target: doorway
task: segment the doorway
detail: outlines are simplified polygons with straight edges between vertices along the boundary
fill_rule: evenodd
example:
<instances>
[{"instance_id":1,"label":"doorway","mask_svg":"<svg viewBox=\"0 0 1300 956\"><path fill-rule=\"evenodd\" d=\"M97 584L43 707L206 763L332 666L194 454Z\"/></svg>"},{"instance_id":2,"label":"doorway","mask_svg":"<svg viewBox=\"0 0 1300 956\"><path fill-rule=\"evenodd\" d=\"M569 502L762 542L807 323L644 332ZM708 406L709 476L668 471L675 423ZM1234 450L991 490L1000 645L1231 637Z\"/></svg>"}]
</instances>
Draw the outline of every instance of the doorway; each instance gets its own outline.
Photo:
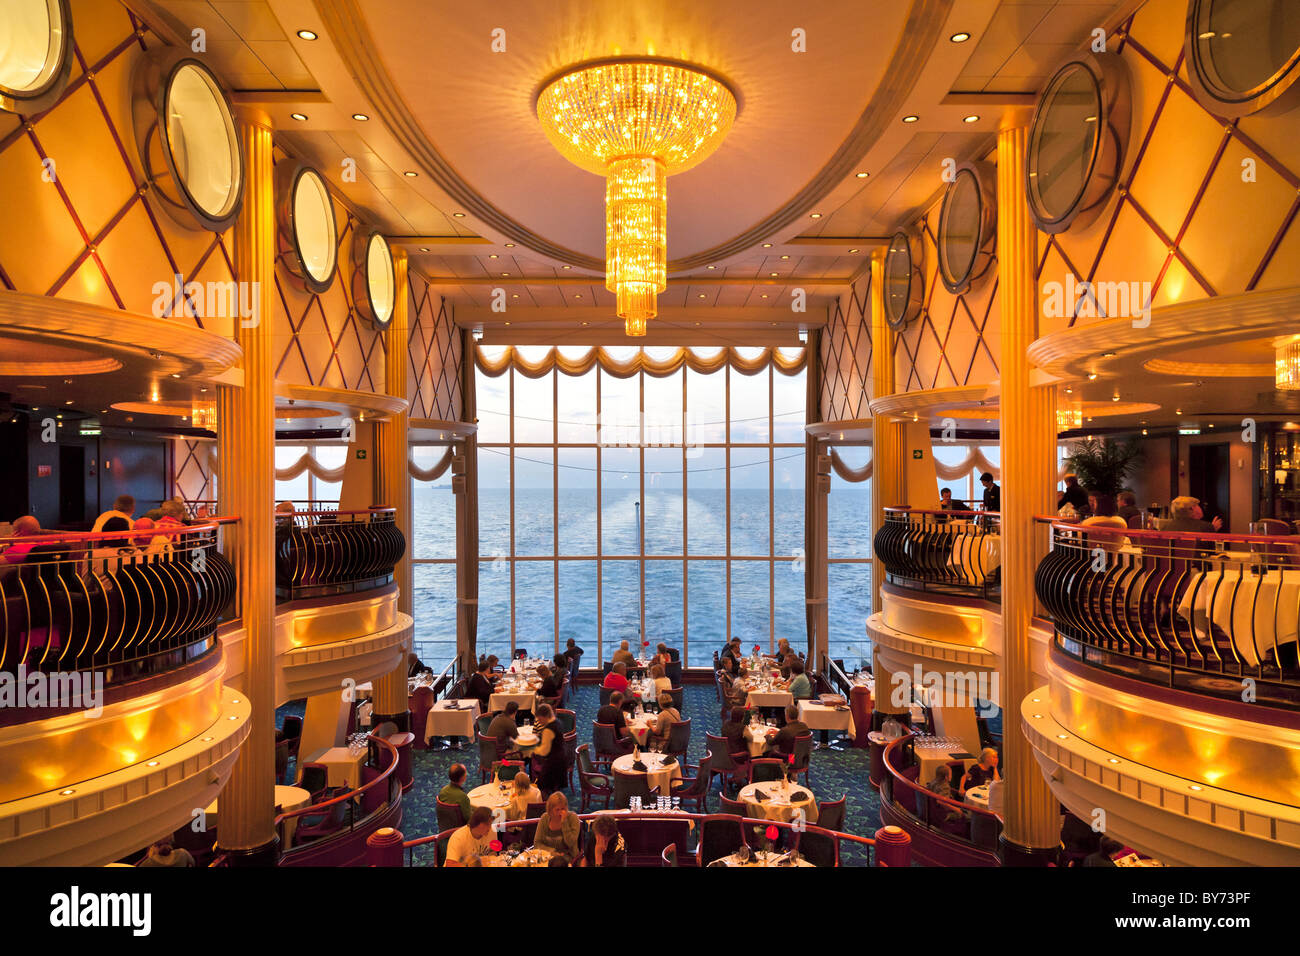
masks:
<instances>
[{"instance_id":1,"label":"doorway","mask_svg":"<svg viewBox=\"0 0 1300 956\"><path fill-rule=\"evenodd\" d=\"M1230 503L1229 442L1192 445L1189 451L1189 494L1203 503L1206 520L1211 520L1217 514L1223 517L1224 526L1222 530L1226 533L1230 528Z\"/></svg>"},{"instance_id":2,"label":"doorway","mask_svg":"<svg viewBox=\"0 0 1300 956\"><path fill-rule=\"evenodd\" d=\"M59 449L59 527L65 527L82 525L86 522L85 479L85 447L77 445L61 445Z\"/></svg>"}]
</instances>

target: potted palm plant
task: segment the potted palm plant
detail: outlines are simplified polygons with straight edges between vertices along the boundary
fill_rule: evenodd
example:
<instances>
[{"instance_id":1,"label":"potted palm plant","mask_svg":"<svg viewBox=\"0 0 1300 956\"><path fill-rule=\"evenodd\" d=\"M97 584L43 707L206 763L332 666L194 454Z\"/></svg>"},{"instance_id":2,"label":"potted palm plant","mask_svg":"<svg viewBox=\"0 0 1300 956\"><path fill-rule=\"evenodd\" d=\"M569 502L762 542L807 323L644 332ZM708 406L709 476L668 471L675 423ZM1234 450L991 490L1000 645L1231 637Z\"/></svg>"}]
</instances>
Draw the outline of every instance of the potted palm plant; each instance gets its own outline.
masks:
<instances>
[{"instance_id":1,"label":"potted palm plant","mask_svg":"<svg viewBox=\"0 0 1300 956\"><path fill-rule=\"evenodd\" d=\"M1127 478L1136 471L1144 454L1140 446L1134 439L1121 442L1108 438L1090 438L1078 439L1065 459L1066 468L1076 475L1079 483L1086 491L1115 496L1125 487Z\"/></svg>"}]
</instances>

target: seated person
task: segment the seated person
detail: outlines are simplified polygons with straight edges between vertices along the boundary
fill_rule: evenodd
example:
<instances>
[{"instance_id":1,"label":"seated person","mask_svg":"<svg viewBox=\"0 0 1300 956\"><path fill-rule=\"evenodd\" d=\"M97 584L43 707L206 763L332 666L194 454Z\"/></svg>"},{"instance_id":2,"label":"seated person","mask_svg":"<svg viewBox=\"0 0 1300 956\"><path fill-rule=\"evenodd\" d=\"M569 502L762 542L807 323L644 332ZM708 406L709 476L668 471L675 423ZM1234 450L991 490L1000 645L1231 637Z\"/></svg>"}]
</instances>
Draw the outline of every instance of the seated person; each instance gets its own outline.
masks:
<instances>
[{"instance_id":1,"label":"seated person","mask_svg":"<svg viewBox=\"0 0 1300 956\"><path fill-rule=\"evenodd\" d=\"M658 696L659 714L650 722L650 742L662 746L667 744L671 730L672 725L682 719L680 713L673 705L672 697L667 692Z\"/></svg>"},{"instance_id":2,"label":"seated person","mask_svg":"<svg viewBox=\"0 0 1300 956\"><path fill-rule=\"evenodd\" d=\"M422 673L431 670L425 666L416 653L413 652L408 655L408 677L415 677Z\"/></svg>"},{"instance_id":3,"label":"seated person","mask_svg":"<svg viewBox=\"0 0 1300 956\"><path fill-rule=\"evenodd\" d=\"M621 662L626 665L630 665L635 663L636 659L629 648L629 642L626 640L622 640L618 649L614 651L611 659L613 663L617 664Z\"/></svg>"},{"instance_id":4,"label":"seated person","mask_svg":"<svg viewBox=\"0 0 1300 956\"><path fill-rule=\"evenodd\" d=\"M746 708L748 700L748 691L745 686L745 682L749 677L749 672L747 667L741 664L734 680L727 679L724 674L724 701L731 705Z\"/></svg>"},{"instance_id":5,"label":"seated person","mask_svg":"<svg viewBox=\"0 0 1300 956\"><path fill-rule=\"evenodd\" d=\"M1142 528L1142 511L1137 507L1135 494L1130 491L1121 491L1117 497L1117 504L1116 515L1126 521L1127 527L1138 529Z\"/></svg>"},{"instance_id":6,"label":"seated person","mask_svg":"<svg viewBox=\"0 0 1300 956\"><path fill-rule=\"evenodd\" d=\"M506 704L504 711L492 718L485 735L496 739L503 753L512 749L512 743L519 734L517 723L518 703L514 700L509 700Z\"/></svg>"},{"instance_id":7,"label":"seated person","mask_svg":"<svg viewBox=\"0 0 1300 956\"><path fill-rule=\"evenodd\" d=\"M623 694L615 690L610 696L609 703L599 708L596 715L596 722L604 724L612 724L614 728L615 739L625 739L635 740L635 736L628 726L623 708Z\"/></svg>"},{"instance_id":8,"label":"seated person","mask_svg":"<svg viewBox=\"0 0 1300 956\"><path fill-rule=\"evenodd\" d=\"M567 797L557 789L546 801L546 811L537 825L534 840L534 846L552 848L560 856L571 862L579 857L579 835L581 824L579 816L568 810Z\"/></svg>"},{"instance_id":9,"label":"seated person","mask_svg":"<svg viewBox=\"0 0 1300 956\"><path fill-rule=\"evenodd\" d=\"M664 668L661 663L656 663L650 669L650 674L654 687L654 691L656 698L660 695L667 692L672 689L672 683L670 679L666 677Z\"/></svg>"},{"instance_id":10,"label":"seated person","mask_svg":"<svg viewBox=\"0 0 1300 956\"><path fill-rule=\"evenodd\" d=\"M553 673L561 678L567 674L569 663L567 658L561 653L557 653L552 659L550 667Z\"/></svg>"},{"instance_id":11,"label":"seated person","mask_svg":"<svg viewBox=\"0 0 1300 956\"><path fill-rule=\"evenodd\" d=\"M144 868L167 867L192 868L196 866L196 862L187 849L174 847L168 838L152 845L145 858L136 865Z\"/></svg>"},{"instance_id":12,"label":"seated person","mask_svg":"<svg viewBox=\"0 0 1300 956\"><path fill-rule=\"evenodd\" d=\"M12 525L12 537L35 537L42 534L38 519L30 515L26 515L16 519ZM10 564L16 564L24 562L35 544L34 542L17 542L9 545L3 554L3 561Z\"/></svg>"},{"instance_id":13,"label":"seated person","mask_svg":"<svg viewBox=\"0 0 1300 956\"><path fill-rule=\"evenodd\" d=\"M963 777L959 791L963 798L967 790L973 787L982 786L994 780L1002 780L998 768L999 759L996 749L989 747L985 747L980 754L979 762L971 766Z\"/></svg>"},{"instance_id":14,"label":"seated person","mask_svg":"<svg viewBox=\"0 0 1300 956\"><path fill-rule=\"evenodd\" d=\"M529 804L541 804L543 800L540 789L533 784L526 772L518 772L513 781L509 801L506 808L506 820L511 821L527 819L527 812Z\"/></svg>"},{"instance_id":15,"label":"seated person","mask_svg":"<svg viewBox=\"0 0 1300 956\"><path fill-rule=\"evenodd\" d=\"M617 824L613 816L604 815L598 816L589 830L584 853L579 862L579 866L610 867L626 866L626 851L623 839L618 831Z\"/></svg>"},{"instance_id":16,"label":"seated person","mask_svg":"<svg viewBox=\"0 0 1300 956\"><path fill-rule=\"evenodd\" d=\"M449 782L438 792L437 799L443 803L456 805L460 807L462 820L469 820L473 810L465 786L467 775L467 769L464 764L456 763L449 768L448 773Z\"/></svg>"},{"instance_id":17,"label":"seated person","mask_svg":"<svg viewBox=\"0 0 1300 956\"><path fill-rule=\"evenodd\" d=\"M794 741L796 737L811 733L810 728L800 719L797 705L788 705L785 709L785 725L778 730L770 731L768 737L769 747L785 756L794 752Z\"/></svg>"},{"instance_id":18,"label":"seated person","mask_svg":"<svg viewBox=\"0 0 1300 956\"><path fill-rule=\"evenodd\" d=\"M620 661L615 663L609 674L607 674L602 686L607 688L611 688L625 695L627 694L629 685L626 675L626 664Z\"/></svg>"},{"instance_id":19,"label":"seated person","mask_svg":"<svg viewBox=\"0 0 1300 956\"><path fill-rule=\"evenodd\" d=\"M465 697L478 699L480 710L484 713L488 712L489 699L493 691L493 685L489 675L491 671L490 659L484 659L479 662L476 672L470 678Z\"/></svg>"},{"instance_id":20,"label":"seated person","mask_svg":"<svg viewBox=\"0 0 1300 956\"><path fill-rule=\"evenodd\" d=\"M1062 509L1068 504L1075 514L1083 515L1088 512L1088 495L1078 482L1076 474L1071 473L1065 475L1063 479L1065 488L1058 502L1058 508Z\"/></svg>"},{"instance_id":21,"label":"seated person","mask_svg":"<svg viewBox=\"0 0 1300 956\"><path fill-rule=\"evenodd\" d=\"M747 752L747 743L745 737L745 711L743 707L734 706L729 710L728 719L721 724L720 736L727 739L729 753L738 753Z\"/></svg>"},{"instance_id":22,"label":"seated person","mask_svg":"<svg viewBox=\"0 0 1300 956\"><path fill-rule=\"evenodd\" d=\"M135 512L136 504L134 497L130 495L120 495L115 500L113 508L99 515L91 529L92 533L98 533L108 530L116 529L105 529L105 525L110 519L117 518L122 519L126 524L126 530L131 528Z\"/></svg>"},{"instance_id":23,"label":"seated person","mask_svg":"<svg viewBox=\"0 0 1300 956\"><path fill-rule=\"evenodd\" d=\"M667 662L676 662L680 660L680 650L668 647L665 643L661 642L657 646L657 650L661 659Z\"/></svg>"},{"instance_id":24,"label":"seated person","mask_svg":"<svg viewBox=\"0 0 1300 956\"><path fill-rule=\"evenodd\" d=\"M471 865L471 859L483 856L489 851L492 835L492 811L486 807L478 807L473 809L465 825L455 830L448 841L444 866L450 867Z\"/></svg>"},{"instance_id":25,"label":"seated person","mask_svg":"<svg viewBox=\"0 0 1300 956\"><path fill-rule=\"evenodd\" d=\"M1211 523L1204 520L1204 513L1199 500L1191 497L1181 496L1172 500L1170 507L1171 517L1157 522L1157 530L1172 532L1192 532L1217 533L1223 529L1222 517L1216 516Z\"/></svg>"},{"instance_id":26,"label":"seated person","mask_svg":"<svg viewBox=\"0 0 1300 956\"><path fill-rule=\"evenodd\" d=\"M797 658L790 662L791 681L788 690L796 700L803 699L810 699L813 695L812 684L806 673L803 661Z\"/></svg>"},{"instance_id":27,"label":"seated person","mask_svg":"<svg viewBox=\"0 0 1300 956\"><path fill-rule=\"evenodd\" d=\"M556 676L546 664L539 664L537 668L537 675L541 680L541 684L537 691L538 696L545 698L554 698L559 696L561 690L562 680Z\"/></svg>"},{"instance_id":28,"label":"seated person","mask_svg":"<svg viewBox=\"0 0 1300 956\"><path fill-rule=\"evenodd\" d=\"M940 500L939 509L945 511L964 511L968 510L966 503L960 499L955 499L950 488L943 488L940 492Z\"/></svg>"},{"instance_id":29,"label":"seated person","mask_svg":"<svg viewBox=\"0 0 1300 956\"><path fill-rule=\"evenodd\" d=\"M741 642L739 637L733 637L724 647L720 655L720 660L728 657L733 659L733 663L737 663L743 658L743 654L741 650Z\"/></svg>"},{"instance_id":30,"label":"seated person","mask_svg":"<svg viewBox=\"0 0 1300 956\"><path fill-rule=\"evenodd\" d=\"M1109 837L1103 837L1097 850L1084 857L1080 865L1084 867L1115 867L1114 857L1123 849L1123 845Z\"/></svg>"},{"instance_id":31,"label":"seated person","mask_svg":"<svg viewBox=\"0 0 1300 956\"><path fill-rule=\"evenodd\" d=\"M934 778L926 784L926 789L939 796L949 799L956 799L951 782L952 769L946 764L939 764L935 769Z\"/></svg>"}]
</instances>

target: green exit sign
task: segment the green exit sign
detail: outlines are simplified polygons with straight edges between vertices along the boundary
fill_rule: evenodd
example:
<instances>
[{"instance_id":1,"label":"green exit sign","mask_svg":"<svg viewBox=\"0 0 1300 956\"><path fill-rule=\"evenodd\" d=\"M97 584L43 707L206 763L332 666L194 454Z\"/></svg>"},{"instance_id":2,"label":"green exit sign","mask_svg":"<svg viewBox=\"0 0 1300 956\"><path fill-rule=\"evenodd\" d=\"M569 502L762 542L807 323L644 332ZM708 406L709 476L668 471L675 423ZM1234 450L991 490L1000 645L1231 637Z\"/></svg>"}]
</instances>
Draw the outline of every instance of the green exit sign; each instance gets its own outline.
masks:
<instances>
[{"instance_id":1,"label":"green exit sign","mask_svg":"<svg viewBox=\"0 0 1300 956\"><path fill-rule=\"evenodd\" d=\"M356 449L356 458L360 460L366 459L367 455L366 449Z\"/></svg>"},{"instance_id":2,"label":"green exit sign","mask_svg":"<svg viewBox=\"0 0 1300 956\"><path fill-rule=\"evenodd\" d=\"M912 452L913 459L923 459L923 449L914 449Z\"/></svg>"}]
</instances>

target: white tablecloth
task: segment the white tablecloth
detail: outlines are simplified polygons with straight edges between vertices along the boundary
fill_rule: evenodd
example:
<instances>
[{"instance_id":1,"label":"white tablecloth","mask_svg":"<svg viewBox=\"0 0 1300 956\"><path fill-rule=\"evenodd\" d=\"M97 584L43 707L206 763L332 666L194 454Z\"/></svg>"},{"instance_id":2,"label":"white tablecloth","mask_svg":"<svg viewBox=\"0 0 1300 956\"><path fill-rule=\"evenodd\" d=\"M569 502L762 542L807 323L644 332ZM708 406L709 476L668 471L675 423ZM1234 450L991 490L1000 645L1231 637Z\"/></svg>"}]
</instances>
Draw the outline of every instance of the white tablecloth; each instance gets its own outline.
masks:
<instances>
[{"instance_id":1,"label":"white tablecloth","mask_svg":"<svg viewBox=\"0 0 1300 956\"><path fill-rule=\"evenodd\" d=\"M425 730L425 743L435 736L476 738L475 722L480 713L478 701L472 699L438 701L427 715ZM454 710L452 704L458 705Z\"/></svg>"},{"instance_id":2,"label":"white tablecloth","mask_svg":"<svg viewBox=\"0 0 1300 956\"><path fill-rule=\"evenodd\" d=\"M761 756L767 750L767 734L774 729L764 724L751 724L746 726L744 735L751 757Z\"/></svg>"},{"instance_id":3,"label":"white tablecloth","mask_svg":"<svg viewBox=\"0 0 1300 956\"><path fill-rule=\"evenodd\" d=\"M517 857L510 859L502 855L489 854L481 857L482 866L493 867L513 866L518 867L547 867L555 851L547 847L533 847L526 850Z\"/></svg>"},{"instance_id":4,"label":"white tablecloth","mask_svg":"<svg viewBox=\"0 0 1300 956\"><path fill-rule=\"evenodd\" d=\"M467 793L472 807L476 808L483 807L490 809L507 806L510 800L511 785L493 781L474 788Z\"/></svg>"},{"instance_id":5,"label":"white tablecloth","mask_svg":"<svg viewBox=\"0 0 1300 956\"><path fill-rule=\"evenodd\" d=\"M781 781L768 781L749 784L740 790L738 798L745 806L746 815L754 818L787 821L792 821L796 809L803 809L807 823L816 823L818 811L812 791L798 784L790 785ZM756 799L756 793L759 789L768 795L768 799L760 801Z\"/></svg>"},{"instance_id":6,"label":"white tablecloth","mask_svg":"<svg viewBox=\"0 0 1300 956\"><path fill-rule=\"evenodd\" d=\"M332 747L310 762L322 764L327 768L328 777L327 784L331 787L339 787L343 786L355 789L361 785L361 769L368 755L365 749L354 755L347 747Z\"/></svg>"},{"instance_id":7,"label":"white tablecloth","mask_svg":"<svg viewBox=\"0 0 1300 956\"><path fill-rule=\"evenodd\" d=\"M654 719L651 715L646 714L640 716L628 718L627 725L634 735L638 744L643 747L646 745L649 732L650 721Z\"/></svg>"},{"instance_id":8,"label":"white tablecloth","mask_svg":"<svg viewBox=\"0 0 1300 956\"><path fill-rule=\"evenodd\" d=\"M747 707L751 708L760 707L783 707L791 705L794 699L790 692L778 689L757 689L748 691L747 698Z\"/></svg>"},{"instance_id":9,"label":"white tablecloth","mask_svg":"<svg viewBox=\"0 0 1300 956\"><path fill-rule=\"evenodd\" d=\"M294 786L276 785L274 789L275 811L276 815L303 808L309 805L311 798L310 792L302 788ZM205 809L205 826L209 832L218 829L219 815L219 796ZM299 817L293 817L284 822L285 849L290 848Z\"/></svg>"},{"instance_id":10,"label":"white tablecloth","mask_svg":"<svg viewBox=\"0 0 1300 956\"><path fill-rule=\"evenodd\" d=\"M1297 639L1297 613L1300 608L1300 570L1270 570L1265 574L1256 575L1243 565L1233 564L1223 570L1196 573L1191 578L1178 607L1178 613L1204 635L1210 619L1229 635L1236 650L1248 665L1257 665L1263 652L1277 645L1295 643Z\"/></svg>"},{"instance_id":11,"label":"white tablecloth","mask_svg":"<svg viewBox=\"0 0 1300 956\"><path fill-rule=\"evenodd\" d=\"M504 710L507 703L513 700L517 703L520 710L535 711L535 692L531 690L512 689L493 693L490 697L489 704L489 712L499 712Z\"/></svg>"},{"instance_id":12,"label":"white tablecloth","mask_svg":"<svg viewBox=\"0 0 1300 956\"><path fill-rule=\"evenodd\" d=\"M856 733L851 711L846 707L842 710L812 701L799 701L799 718L813 730L846 731L851 738Z\"/></svg>"},{"instance_id":13,"label":"white tablecloth","mask_svg":"<svg viewBox=\"0 0 1300 956\"><path fill-rule=\"evenodd\" d=\"M662 767L663 755L641 751L641 762L647 766L648 788L658 787L661 796L670 796L672 781L683 777L680 759L668 767ZM634 769L633 764L635 762L633 754L626 754L614 759L611 769L627 773L636 773L641 772Z\"/></svg>"},{"instance_id":14,"label":"white tablecloth","mask_svg":"<svg viewBox=\"0 0 1300 956\"><path fill-rule=\"evenodd\" d=\"M914 748L917 761L920 766L917 782L918 786L925 787L934 777L934 771L940 765L949 763L957 759L950 755L961 751L955 748L923 748L918 746ZM978 754L967 758L962 758L963 769L962 773L978 761ZM956 789L960 784L960 779L953 779L952 786Z\"/></svg>"},{"instance_id":15,"label":"white tablecloth","mask_svg":"<svg viewBox=\"0 0 1300 956\"><path fill-rule=\"evenodd\" d=\"M988 576L1000 566L1000 534L958 533L951 539L952 549L948 558L948 566L966 583L973 585L982 585Z\"/></svg>"}]
</instances>

